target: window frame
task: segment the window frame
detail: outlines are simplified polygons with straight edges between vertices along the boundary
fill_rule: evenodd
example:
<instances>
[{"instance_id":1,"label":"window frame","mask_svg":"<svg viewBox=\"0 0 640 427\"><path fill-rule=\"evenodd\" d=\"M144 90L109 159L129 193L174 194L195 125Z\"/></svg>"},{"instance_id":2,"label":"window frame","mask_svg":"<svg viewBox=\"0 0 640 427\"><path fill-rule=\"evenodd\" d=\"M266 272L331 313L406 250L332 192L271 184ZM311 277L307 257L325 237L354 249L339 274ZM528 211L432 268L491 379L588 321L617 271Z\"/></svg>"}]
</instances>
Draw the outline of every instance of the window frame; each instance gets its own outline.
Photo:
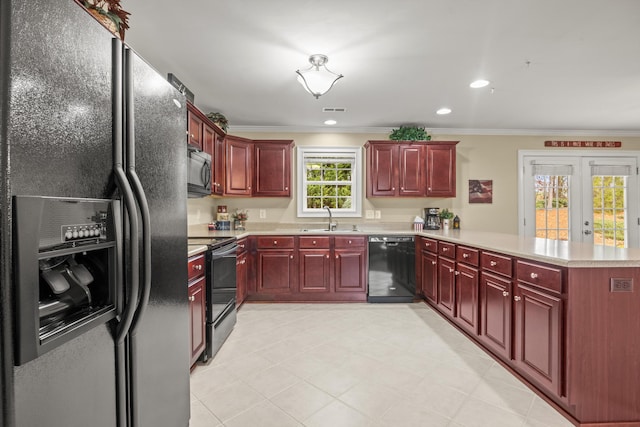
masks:
<instances>
[{"instance_id":1,"label":"window frame","mask_svg":"<svg viewBox=\"0 0 640 427\"><path fill-rule=\"evenodd\" d=\"M337 208L331 208L332 215L335 217L362 217L363 177L362 147L296 147L297 153L297 216L306 218L319 217L326 217L328 214L325 208L311 209L306 208L306 176L305 159L309 157L314 157L318 155L325 155L334 153L337 155L348 155L353 156L352 185L352 196L353 204L352 208L348 210Z\"/></svg>"}]
</instances>

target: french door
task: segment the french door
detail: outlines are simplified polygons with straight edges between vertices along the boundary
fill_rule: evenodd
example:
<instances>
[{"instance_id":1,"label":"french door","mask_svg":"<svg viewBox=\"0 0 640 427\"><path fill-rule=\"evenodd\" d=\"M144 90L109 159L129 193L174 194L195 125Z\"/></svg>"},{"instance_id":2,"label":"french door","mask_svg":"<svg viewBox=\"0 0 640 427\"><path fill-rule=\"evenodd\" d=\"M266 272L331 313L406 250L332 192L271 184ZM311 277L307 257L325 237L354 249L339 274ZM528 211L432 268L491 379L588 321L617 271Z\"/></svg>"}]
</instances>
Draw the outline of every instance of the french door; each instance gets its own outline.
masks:
<instances>
[{"instance_id":1,"label":"french door","mask_svg":"<svg viewBox=\"0 0 640 427\"><path fill-rule=\"evenodd\" d=\"M530 153L520 154L520 234L551 239L591 243L602 246L627 247L639 247L639 239L638 154L628 154L597 156L584 154L566 155L557 155Z\"/></svg>"}]
</instances>

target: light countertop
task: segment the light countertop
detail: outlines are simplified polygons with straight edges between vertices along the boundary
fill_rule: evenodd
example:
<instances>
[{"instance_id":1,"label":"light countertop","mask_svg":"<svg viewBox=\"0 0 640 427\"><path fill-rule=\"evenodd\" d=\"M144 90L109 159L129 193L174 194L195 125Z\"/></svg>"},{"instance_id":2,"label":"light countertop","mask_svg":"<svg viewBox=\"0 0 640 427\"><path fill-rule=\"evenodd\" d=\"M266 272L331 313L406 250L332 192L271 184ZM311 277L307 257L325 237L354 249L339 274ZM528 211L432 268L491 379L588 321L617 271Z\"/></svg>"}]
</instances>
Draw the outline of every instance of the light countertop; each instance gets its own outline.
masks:
<instances>
[{"instance_id":1,"label":"light countertop","mask_svg":"<svg viewBox=\"0 0 640 427\"><path fill-rule=\"evenodd\" d=\"M365 226L356 231L348 230L303 232L301 227L284 226L280 227L276 226L268 230L224 231L208 231L206 225L202 227L192 226L189 231L189 238L202 237L235 237L239 239L252 235L411 235L429 237L476 248L557 265L578 268L601 267L640 267L640 248L620 248L593 246L595 245L520 236L511 234L465 230L426 230L419 232L408 230L369 228Z\"/></svg>"}]
</instances>

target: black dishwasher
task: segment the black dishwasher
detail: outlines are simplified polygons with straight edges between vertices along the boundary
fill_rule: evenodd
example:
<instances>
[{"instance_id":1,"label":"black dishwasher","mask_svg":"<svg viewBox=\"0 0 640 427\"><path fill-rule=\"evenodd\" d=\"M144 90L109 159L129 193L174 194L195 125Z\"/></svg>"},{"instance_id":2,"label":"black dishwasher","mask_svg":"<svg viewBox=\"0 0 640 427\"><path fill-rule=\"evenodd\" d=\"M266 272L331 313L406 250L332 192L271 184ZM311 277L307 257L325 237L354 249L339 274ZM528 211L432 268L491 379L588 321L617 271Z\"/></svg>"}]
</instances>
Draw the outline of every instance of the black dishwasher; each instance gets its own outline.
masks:
<instances>
[{"instance_id":1,"label":"black dishwasher","mask_svg":"<svg viewBox=\"0 0 640 427\"><path fill-rule=\"evenodd\" d=\"M370 236L368 247L369 252L368 277L368 302L383 303L404 303L413 301L415 294L415 245L413 236Z\"/></svg>"}]
</instances>

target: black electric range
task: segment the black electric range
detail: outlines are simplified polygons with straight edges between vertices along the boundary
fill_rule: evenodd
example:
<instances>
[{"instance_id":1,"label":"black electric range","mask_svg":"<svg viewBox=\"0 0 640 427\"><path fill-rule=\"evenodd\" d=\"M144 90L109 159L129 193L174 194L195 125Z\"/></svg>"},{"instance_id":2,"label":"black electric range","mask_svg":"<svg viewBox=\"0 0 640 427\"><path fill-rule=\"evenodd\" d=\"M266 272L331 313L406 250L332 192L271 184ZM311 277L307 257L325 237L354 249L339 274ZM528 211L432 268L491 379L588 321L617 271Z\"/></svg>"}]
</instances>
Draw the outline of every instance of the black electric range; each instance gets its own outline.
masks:
<instances>
[{"instance_id":1,"label":"black electric range","mask_svg":"<svg viewBox=\"0 0 640 427\"><path fill-rule=\"evenodd\" d=\"M195 238L187 240L189 246L200 245L206 245L208 248L206 252L206 347L201 360L206 361L215 355L230 334L236 322L236 253L238 246L234 237L214 237L212 238Z\"/></svg>"}]
</instances>

